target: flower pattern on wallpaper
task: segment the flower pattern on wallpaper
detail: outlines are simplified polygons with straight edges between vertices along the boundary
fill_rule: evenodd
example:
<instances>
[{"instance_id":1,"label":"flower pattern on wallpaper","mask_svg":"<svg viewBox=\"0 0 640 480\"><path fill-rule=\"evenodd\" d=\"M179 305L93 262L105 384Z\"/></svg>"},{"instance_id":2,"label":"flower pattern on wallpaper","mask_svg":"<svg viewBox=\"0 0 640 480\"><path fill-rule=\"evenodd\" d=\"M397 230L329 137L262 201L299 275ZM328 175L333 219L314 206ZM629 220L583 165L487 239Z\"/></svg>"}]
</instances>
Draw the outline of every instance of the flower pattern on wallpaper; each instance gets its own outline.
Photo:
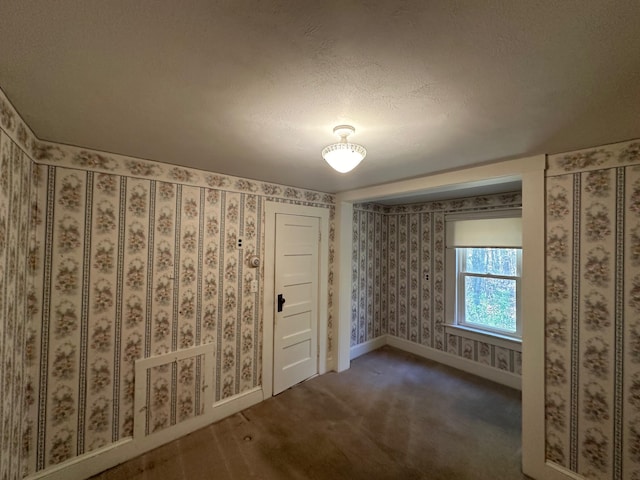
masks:
<instances>
[{"instance_id":1,"label":"flower pattern on wallpaper","mask_svg":"<svg viewBox=\"0 0 640 480\"><path fill-rule=\"evenodd\" d=\"M107 200L104 200L97 204L96 229L98 233L102 234L112 232L115 228L116 224L115 211L114 207L111 201Z\"/></svg>"},{"instance_id":2,"label":"flower pattern on wallpaper","mask_svg":"<svg viewBox=\"0 0 640 480\"><path fill-rule=\"evenodd\" d=\"M54 334L59 338L68 337L78 328L78 318L75 306L73 303L65 300L58 305L55 310Z\"/></svg>"},{"instance_id":3,"label":"flower pattern on wallpaper","mask_svg":"<svg viewBox=\"0 0 640 480\"><path fill-rule=\"evenodd\" d=\"M149 404L146 431L151 434L204 412L202 389L204 367L215 371L214 399L222 400L260 384L260 300L249 288L257 272L246 267L246 257L263 249L263 199L251 193L240 193L138 178L49 166L40 171L39 197L54 200L50 211L43 211L38 236L44 240L36 247L40 263L34 272L34 284L41 283L43 292L36 298L39 311L46 296L54 297L47 336L39 332L39 343L49 362L38 364L33 396L37 407L50 411L55 406L59 423L49 416L46 430L32 431L27 449L33 472L132 435L133 429L134 362L138 359L212 342L217 353L215 365L203 365L203 358L188 364L153 368L152 395L160 400ZM48 377L46 397L39 394L39 378ZM237 247L237 238L243 237L243 249ZM67 430L71 423L78 429Z\"/></svg>"},{"instance_id":4,"label":"flower pattern on wallpaper","mask_svg":"<svg viewBox=\"0 0 640 480\"><path fill-rule=\"evenodd\" d=\"M606 168L619 167L636 164L640 162L640 143L637 139L627 142L623 142L602 147L592 148L579 151L555 155L550 156L548 162L548 172L552 175L559 175L565 173L575 173L598 170L602 171ZM606 185L606 181L596 173L593 177L589 178L590 182L587 193L596 193L601 186Z\"/></svg>"},{"instance_id":5,"label":"flower pattern on wallpaper","mask_svg":"<svg viewBox=\"0 0 640 480\"><path fill-rule=\"evenodd\" d=\"M547 205L546 212L547 218L557 219L561 219L565 217L570 213L568 191L564 186L558 184L550 183L547 188Z\"/></svg>"},{"instance_id":6,"label":"flower pattern on wallpaper","mask_svg":"<svg viewBox=\"0 0 640 480\"><path fill-rule=\"evenodd\" d=\"M0 289L2 293L0 300L0 367L0 446L0 479L22 479L24 469L23 464L26 458L23 433L27 426L25 413L33 394L27 389L29 373L27 366L32 364L35 346L30 341L34 333L27 328L24 321L29 302L29 293L27 274L33 271L33 267L27 263L33 259L33 248L35 244L30 236L30 223L34 218L31 211L32 195L32 170L27 147L28 133L10 105L0 96Z\"/></svg>"},{"instance_id":7,"label":"flower pattern on wallpaper","mask_svg":"<svg viewBox=\"0 0 640 480\"><path fill-rule=\"evenodd\" d=\"M514 193L449 200L451 201L388 207L372 204L354 205L352 228L351 311L351 345L356 346L386 333L498 369L517 374L521 373L521 352L445 333L445 309L445 213L521 206L521 194ZM560 237L557 243L564 241Z\"/></svg>"},{"instance_id":8,"label":"flower pattern on wallpaper","mask_svg":"<svg viewBox=\"0 0 640 480\"><path fill-rule=\"evenodd\" d=\"M198 359L194 367L157 369L176 391L169 410L149 419L159 429L203 412L197 381L205 367L221 373L224 352L235 352L234 366L216 378L216 399L226 398L260 382L259 337L261 301L245 289L250 272L243 272L244 255L229 244L242 234L245 254L261 253L264 230L262 211L267 200L330 208L330 241L335 241L333 195L210 173L37 140L0 91L0 136L2 152L0 164L0 245L1 257L0 279L10 295L0 300L0 310L7 313L3 341L14 341L15 349L4 345L0 350L17 359L24 353L24 362L12 358L0 363L0 376L8 385L9 371L14 372L14 389L3 389L4 408L0 425L3 440L0 455L0 478L18 478L112 443L133 433L134 360L138 358L204 342L216 344L217 364L208 366ZM328 344L332 346L331 284L330 288ZM46 428L38 429L37 411L45 412ZM18 320L23 307L27 317L27 326ZM155 298L157 289L166 305L160 305ZM25 405L24 417L17 406ZM46 393L39 391L44 381ZM333 254L330 275L333 279Z\"/></svg>"},{"instance_id":9,"label":"flower pattern on wallpaper","mask_svg":"<svg viewBox=\"0 0 640 480\"><path fill-rule=\"evenodd\" d=\"M640 308L635 309L634 280L640 273L635 252L640 225L638 183L640 176L638 141L550 157L547 184L546 228L547 232L546 399L547 459L589 478L618 480L640 476L640 458L634 454L638 446L633 422L640 411L633 394L640 368L637 358L638 344L634 344L634 332L638 328Z\"/></svg>"},{"instance_id":10,"label":"flower pattern on wallpaper","mask_svg":"<svg viewBox=\"0 0 640 480\"><path fill-rule=\"evenodd\" d=\"M38 151L38 143L34 135L22 120L18 114L0 89L0 127L7 138L7 141L13 144L13 148L21 150L19 155L21 158L23 153L26 154L25 162L28 166L32 157Z\"/></svg>"},{"instance_id":11,"label":"flower pattern on wallpaper","mask_svg":"<svg viewBox=\"0 0 640 480\"><path fill-rule=\"evenodd\" d=\"M59 222L59 228L60 234L58 239L59 245L59 250L63 253L67 253L79 247L81 243L81 233L79 223L73 218L69 216L64 216Z\"/></svg>"},{"instance_id":12,"label":"flower pattern on wallpaper","mask_svg":"<svg viewBox=\"0 0 640 480\"><path fill-rule=\"evenodd\" d=\"M72 157L71 162L75 165L86 168L94 168L106 170L112 170L116 168L116 161L106 155L84 150L81 150Z\"/></svg>"},{"instance_id":13,"label":"flower pattern on wallpaper","mask_svg":"<svg viewBox=\"0 0 640 480\"><path fill-rule=\"evenodd\" d=\"M117 177L114 175L102 173L98 173L96 176L96 190L100 191L109 196L113 196L116 192L117 188Z\"/></svg>"},{"instance_id":14,"label":"flower pattern on wallpaper","mask_svg":"<svg viewBox=\"0 0 640 480\"><path fill-rule=\"evenodd\" d=\"M230 176L210 173L194 169L178 167L152 161L94 151L66 145L62 145L36 140L31 132L25 130L25 145L34 152L34 158L41 163L65 167L80 168L97 172L100 182L96 187L106 193L115 191L112 185L116 176L123 176L162 180L159 186L160 199L166 200L170 199L173 191L171 185L180 184L187 186L204 187L232 192L259 195L303 203L331 205L335 203L335 195L256 181ZM8 124L14 125L17 117L6 103L7 112L6 119ZM135 192L130 205L134 212L141 206L136 203ZM2 97L0 99L0 114L4 105ZM15 133L15 127L11 129Z\"/></svg>"}]
</instances>

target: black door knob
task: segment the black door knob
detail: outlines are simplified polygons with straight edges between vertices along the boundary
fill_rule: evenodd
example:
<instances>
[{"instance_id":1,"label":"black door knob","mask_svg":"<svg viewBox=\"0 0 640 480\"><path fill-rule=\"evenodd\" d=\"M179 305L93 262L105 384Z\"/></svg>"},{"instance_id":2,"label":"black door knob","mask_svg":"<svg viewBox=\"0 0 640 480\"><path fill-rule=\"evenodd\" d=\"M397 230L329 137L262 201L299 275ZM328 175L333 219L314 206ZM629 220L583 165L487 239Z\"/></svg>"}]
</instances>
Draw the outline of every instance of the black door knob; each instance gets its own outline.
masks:
<instances>
[{"instance_id":1,"label":"black door knob","mask_svg":"<svg viewBox=\"0 0 640 480\"><path fill-rule=\"evenodd\" d=\"M283 296L283 294L278 294L278 298L277 301L278 305L277 308L277 312L282 312L283 306L286 300L285 299Z\"/></svg>"}]
</instances>

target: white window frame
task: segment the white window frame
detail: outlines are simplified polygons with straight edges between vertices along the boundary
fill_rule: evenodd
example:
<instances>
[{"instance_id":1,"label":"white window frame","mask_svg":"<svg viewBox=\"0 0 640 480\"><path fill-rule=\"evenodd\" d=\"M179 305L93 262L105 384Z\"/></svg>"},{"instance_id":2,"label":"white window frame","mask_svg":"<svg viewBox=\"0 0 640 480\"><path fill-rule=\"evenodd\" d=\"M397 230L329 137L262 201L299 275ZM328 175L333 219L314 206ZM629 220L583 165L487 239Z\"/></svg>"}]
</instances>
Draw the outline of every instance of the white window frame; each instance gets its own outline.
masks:
<instances>
[{"instance_id":1,"label":"white window frame","mask_svg":"<svg viewBox=\"0 0 640 480\"><path fill-rule=\"evenodd\" d=\"M456 267L455 292L456 303L455 301L454 325L463 329L483 334L487 334L498 337L520 341L522 336L522 323L521 300L522 296L521 289L522 263L522 248L516 248L517 252L517 275L513 276L505 275L499 275L487 273L477 273L467 272L463 269L466 262L466 248L458 246L455 250ZM516 280L516 331L514 332L504 329L494 328L471 322L466 322L465 317L465 281L467 277ZM499 248L497 247L476 247L471 248ZM512 247L504 247L506 248L515 249Z\"/></svg>"}]
</instances>

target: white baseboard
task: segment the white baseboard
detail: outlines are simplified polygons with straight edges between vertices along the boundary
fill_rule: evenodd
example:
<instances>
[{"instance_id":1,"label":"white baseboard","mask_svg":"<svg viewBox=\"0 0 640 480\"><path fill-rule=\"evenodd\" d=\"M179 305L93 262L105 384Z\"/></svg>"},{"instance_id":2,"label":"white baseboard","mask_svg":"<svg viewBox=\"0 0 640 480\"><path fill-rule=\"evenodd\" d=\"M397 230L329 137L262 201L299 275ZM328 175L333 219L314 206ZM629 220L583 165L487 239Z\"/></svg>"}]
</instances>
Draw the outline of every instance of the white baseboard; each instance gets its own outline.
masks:
<instances>
[{"instance_id":1,"label":"white baseboard","mask_svg":"<svg viewBox=\"0 0 640 480\"><path fill-rule=\"evenodd\" d=\"M515 374L497 369L454 355L387 334L386 339L387 344L391 346L414 354L455 368L519 390L522 390L522 384L521 377Z\"/></svg>"},{"instance_id":2,"label":"white baseboard","mask_svg":"<svg viewBox=\"0 0 640 480\"><path fill-rule=\"evenodd\" d=\"M546 480L586 480L585 477L554 463L547 461L544 465L544 474L537 478L543 478Z\"/></svg>"},{"instance_id":3,"label":"white baseboard","mask_svg":"<svg viewBox=\"0 0 640 480\"><path fill-rule=\"evenodd\" d=\"M264 399L262 387L255 388L214 404L208 413L145 437L125 439L102 448L74 458L63 463L28 476L25 480L82 480L129 460L160 446L243 410L260 402ZM387 345L467 372L516 389L521 389L521 378L517 375L506 372L390 335L384 335L350 348L350 357L353 359ZM552 465L558 474L567 475L567 472L561 472L559 467Z\"/></svg>"},{"instance_id":4,"label":"white baseboard","mask_svg":"<svg viewBox=\"0 0 640 480\"><path fill-rule=\"evenodd\" d=\"M214 404L208 414L204 414L146 437L125 439L108 446L74 458L68 461L28 476L26 480L44 479L49 480L82 480L129 460L160 446L243 410L264 400L262 388L257 387Z\"/></svg>"},{"instance_id":5,"label":"white baseboard","mask_svg":"<svg viewBox=\"0 0 640 480\"><path fill-rule=\"evenodd\" d=\"M352 360L360 356L382 347L387 344L387 335L382 335L378 337L358 345L356 345L350 348L350 359Z\"/></svg>"}]
</instances>

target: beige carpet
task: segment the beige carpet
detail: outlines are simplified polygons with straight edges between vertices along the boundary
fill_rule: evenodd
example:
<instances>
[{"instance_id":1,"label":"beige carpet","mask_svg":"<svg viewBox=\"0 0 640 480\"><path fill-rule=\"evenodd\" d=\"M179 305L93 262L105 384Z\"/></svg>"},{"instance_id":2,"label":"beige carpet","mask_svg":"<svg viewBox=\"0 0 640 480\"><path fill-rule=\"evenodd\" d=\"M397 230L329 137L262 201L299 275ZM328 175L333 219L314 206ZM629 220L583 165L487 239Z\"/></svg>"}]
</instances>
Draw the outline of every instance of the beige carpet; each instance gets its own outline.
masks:
<instances>
[{"instance_id":1,"label":"beige carpet","mask_svg":"<svg viewBox=\"0 0 640 480\"><path fill-rule=\"evenodd\" d=\"M521 419L520 392L484 380L389 347L385 347L353 361L351 369L339 374L331 373L303 383L255 406L94 477L101 480L130 479L221 479L354 479L511 480L528 478L520 473L521 451L520 429Z\"/></svg>"}]
</instances>

